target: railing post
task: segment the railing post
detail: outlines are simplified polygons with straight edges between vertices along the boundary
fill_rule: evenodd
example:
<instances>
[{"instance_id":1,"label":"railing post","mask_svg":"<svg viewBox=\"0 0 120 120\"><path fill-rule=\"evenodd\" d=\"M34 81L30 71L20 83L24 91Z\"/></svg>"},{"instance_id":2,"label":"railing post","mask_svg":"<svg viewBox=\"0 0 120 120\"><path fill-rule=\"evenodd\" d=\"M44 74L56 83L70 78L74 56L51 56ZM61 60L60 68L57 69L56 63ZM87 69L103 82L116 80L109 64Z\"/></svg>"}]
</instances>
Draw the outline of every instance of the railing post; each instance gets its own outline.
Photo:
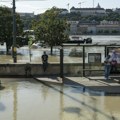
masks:
<instances>
[{"instance_id":1,"label":"railing post","mask_svg":"<svg viewBox=\"0 0 120 120\"><path fill-rule=\"evenodd\" d=\"M85 77L85 46L83 46L83 77Z\"/></svg>"},{"instance_id":2,"label":"railing post","mask_svg":"<svg viewBox=\"0 0 120 120\"><path fill-rule=\"evenodd\" d=\"M60 77L63 78L64 77L63 73L64 75L63 68L63 47L61 47L60 50Z\"/></svg>"}]
</instances>

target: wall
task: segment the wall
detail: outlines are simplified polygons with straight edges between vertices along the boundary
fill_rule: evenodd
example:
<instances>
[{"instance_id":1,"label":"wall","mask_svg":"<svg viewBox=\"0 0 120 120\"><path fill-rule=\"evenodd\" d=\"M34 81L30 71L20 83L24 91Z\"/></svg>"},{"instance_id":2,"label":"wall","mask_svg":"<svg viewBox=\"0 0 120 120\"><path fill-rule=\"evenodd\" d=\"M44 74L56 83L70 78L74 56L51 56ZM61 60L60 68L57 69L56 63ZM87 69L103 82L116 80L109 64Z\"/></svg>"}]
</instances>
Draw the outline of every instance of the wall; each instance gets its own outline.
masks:
<instances>
[{"instance_id":1,"label":"wall","mask_svg":"<svg viewBox=\"0 0 120 120\"><path fill-rule=\"evenodd\" d=\"M34 64L30 63L32 64L0 64L0 76L28 76L26 75L40 76L55 75L60 76L60 64L49 64L47 70L44 72L42 68L42 64ZM67 63L65 64L64 65L64 75L67 76L83 76L83 72L82 70L83 64L77 63ZM103 66L99 65L95 65L89 66L91 65L86 64L86 75L96 75L97 72L98 75L103 74ZM90 73L89 69L93 69L92 70ZM98 70L100 71L95 71Z\"/></svg>"}]
</instances>

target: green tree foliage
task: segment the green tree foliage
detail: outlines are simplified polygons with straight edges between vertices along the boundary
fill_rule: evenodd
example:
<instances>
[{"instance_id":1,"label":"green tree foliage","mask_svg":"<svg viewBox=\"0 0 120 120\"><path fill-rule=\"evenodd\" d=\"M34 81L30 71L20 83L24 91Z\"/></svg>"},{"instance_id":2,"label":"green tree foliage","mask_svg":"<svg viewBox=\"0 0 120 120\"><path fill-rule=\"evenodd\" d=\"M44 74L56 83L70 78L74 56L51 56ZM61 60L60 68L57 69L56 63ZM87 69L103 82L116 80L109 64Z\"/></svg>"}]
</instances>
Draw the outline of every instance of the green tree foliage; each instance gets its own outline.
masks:
<instances>
[{"instance_id":1,"label":"green tree foliage","mask_svg":"<svg viewBox=\"0 0 120 120\"><path fill-rule=\"evenodd\" d=\"M74 13L62 14L59 15L60 18L64 18L68 20L69 21L77 21L82 19L81 13L77 12L79 13Z\"/></svg>"},{"instance_id":2,"label":"green tree foliage","mask_svg":"<svg viewBox=\"0 0 120 120\"><path fill-rule=\"evenodd\" d=\"M31 25L33 18L34 20L34 17L28 16L22 16L20 17L24 25L24 30L28 30L31 29L32 25L32 23Z\"/></svg>"},{"instance_id":3,"label":"green tree foliage","mask_svg":"<svg viewBox=\"0 0 120 120\"><path fill-rule=\"evenodd\" d=\"M12 43L13 39L13 33L12 35L13 31L13 21L12 12L10 8L4 7L0 7L0 43L2 43L6 42L6 50L8 54L10 47L11 47L13 42ZM20 17L17 13L16 16L16 36L18 36L22 33L23 29L22 30L23 26L23 25L20 19Z\"/></svg>"},{"instance_id":4,"label":"green tree foliage","mask_svg":"<svg viewBox=\"0 0 120 120\"><path fill-rule=\"evenodd\" d=\"M104 19L110 21L120 21L120 14L115 12L110 12L112 13L107 14Z\"/></svg>"},{"instance_id":5,"label":"green tree foliage","mask_svg":"<svg viewBox=\"0 0 120 120\"><path fill-rule=\"evenodd\" d=\"M40 41L46 45L49 45L51 48L51 55L52 53L52 47L54 46L63 45L61 44L69 39L68 33L69 27L69 26L66 20L64 19L60 19L59 16L59 9L58 9L54 7L54 8L51 9L46 11L45 13L41 15L39 21L34 21L33 23L33 27L35 34L36 40L39 41Z\"/></svg>"},{"instance_id":6,"label":"green tree foliage","mask_svg":"<svg viewBox=\"0 0 120 120\"><path fill-rule=\"evenodd\" d=\"M81 13L77 12L79 13L69 13L65 15L60 14L62 15L59 16L62 18L66 18L68 20L75 21L79 21L90 22L94 20L98 22L103 21L101 20L114 21L120 21L120 14L115 12L111 12L106 14L102 16L92 15L85 16L81 16Z\"/></svg>"}]
</instances>

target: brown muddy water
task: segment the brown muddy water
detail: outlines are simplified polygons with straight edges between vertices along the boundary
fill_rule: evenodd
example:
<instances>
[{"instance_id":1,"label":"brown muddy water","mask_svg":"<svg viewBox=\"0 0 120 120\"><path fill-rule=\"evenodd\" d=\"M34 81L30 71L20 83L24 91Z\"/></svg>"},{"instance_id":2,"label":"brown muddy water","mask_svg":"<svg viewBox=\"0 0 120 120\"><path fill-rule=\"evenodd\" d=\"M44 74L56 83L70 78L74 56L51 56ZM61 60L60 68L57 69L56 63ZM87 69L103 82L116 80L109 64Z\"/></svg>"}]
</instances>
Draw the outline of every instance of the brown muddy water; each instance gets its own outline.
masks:
<instances>
[{"instance_id":1,"label":"brown muddy water","mask_svg":"<svg viewBox=\"0 0 120 120\"><path fill-rule=\"evenodd\" d=\"M0 90L0 120L120 120L120 96L104 96L104 93L102 92L93 91L85 90L82 87L74 86L49 84L47 83L42 83L31 78L19 78L15 79L11 78L1 78L2 86L6 87L2 90Z\"/></svg>"},{"instance_id":2,"label":"brown muddy water","mask_svg":"<svg viewBox=\"0 0 120 120\"><path fill-rule=\"evenodd\" d=\"M50 55L50 48L46 48L38 47L29 49L28 46L23 46L25 47L17 48L17 63L42 63L41 57L44 51L46 51L46 53L47 53L49 57L48 62L51 63L60 63L60 52L59 48L54 48L53 51L53 55ZM5 44L4 46L0 46L0 63L13 63L13 60L11 50L9 55L6 55L6 53ZM71 63L80 63L82 62L82 58L80 57L70 57L68 56L70 52L74 47L73 48L69 48L68 46L68 48L64 50L64 62Z\"/></svg>"},{"instance_id":3,"label":"brown muddy water","mask_svg":"<svg viewBox=\"0 0 120 120\"><path fill-rule=\"evenodd\" d=\"M46 51L49 56L49 62L55 62L59 63L59 62L60 57L59 59L60 50L56 47L54 47L54 55L52 56L50 56L50 49L39 47L41 46L33 46L31 49L31 62L30 59L29 51L30 53L28 46L23 46L25 47L18 48L17 51L17 62L20 63L32 62L41 63L41 56L44 50L45 51ZM80 37L85 38L91 38L93 42L93 44L108 44L113 43L111 44L115 43L120 44L120 35L90 35L80 35ZM64 49L64 62L71 63L82 63L82 58L80 57L70 57L68 56L71 50L74 48L76 48L76 46L72 48L70 47L69 47L66 49ZM4 42L4 45L0 45L0 63L13 63L13 59L11 55L7 55L7 56L4 54L6 50L6 46ZM101 61L104 62L104 53L105 55L104 47L88 47L85 49L86 53L101 53ZM81 49L78 45L77 50L81 52L82 51L82 47ZM86 56L85 61L87 63L88 63L88 59ZM119 56L119 60L120 62L120 58Z\"/></svg>"}]
</instances>

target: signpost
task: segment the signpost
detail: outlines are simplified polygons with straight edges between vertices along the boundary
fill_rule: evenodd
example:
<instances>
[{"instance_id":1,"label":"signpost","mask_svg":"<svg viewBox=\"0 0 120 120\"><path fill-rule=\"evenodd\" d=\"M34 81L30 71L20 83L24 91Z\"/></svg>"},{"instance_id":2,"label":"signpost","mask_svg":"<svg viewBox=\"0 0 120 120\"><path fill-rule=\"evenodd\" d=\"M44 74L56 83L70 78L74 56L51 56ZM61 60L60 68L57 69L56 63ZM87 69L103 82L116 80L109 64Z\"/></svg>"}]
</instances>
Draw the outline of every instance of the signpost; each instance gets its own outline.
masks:
<instances>
[{"instance_id":1,"label":"signpost","mask_svg":"<svg viewBox=\"0 0 120 120\"><path fill-rule=\"evenodd\" d=\"M101 53L88 53L88 63L101 63Z\"/></svg>"}]
</instances>

